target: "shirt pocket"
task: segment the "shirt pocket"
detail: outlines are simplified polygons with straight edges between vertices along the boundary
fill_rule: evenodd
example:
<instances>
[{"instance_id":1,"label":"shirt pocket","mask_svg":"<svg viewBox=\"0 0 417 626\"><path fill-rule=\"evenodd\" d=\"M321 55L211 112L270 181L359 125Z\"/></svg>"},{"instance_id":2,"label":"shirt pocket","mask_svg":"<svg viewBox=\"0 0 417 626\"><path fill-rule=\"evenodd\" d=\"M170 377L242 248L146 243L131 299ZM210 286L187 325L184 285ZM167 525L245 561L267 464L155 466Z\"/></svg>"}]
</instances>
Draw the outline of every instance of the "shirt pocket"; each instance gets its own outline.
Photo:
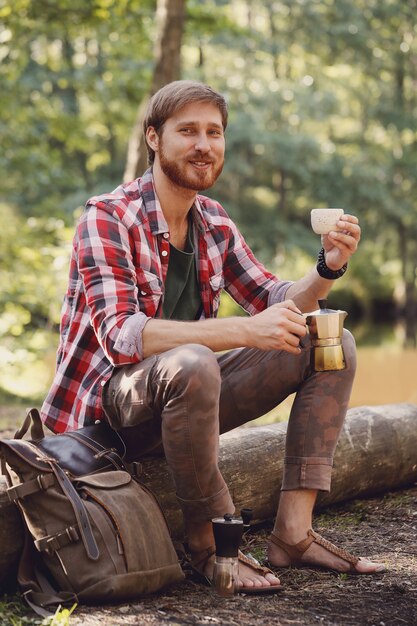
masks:
<instances>
[{"instance_id":1,"label":"shirt pocket","mask_svg":"<svg viewBox=\"0 0 417 626\"><path fill-rule=\"evenodd\" d=\"M142 269L137 270L137 279L138 297L140 308L144 313L150 316L155 315L157 309L163 293L162 282L158 276L153 273Z\"/></svg>"},{"instance_id":2,"label":"shirt pocket","mask_svg":"<svg viewBox=\"0 0 417 626\"><path fill-rule=\"evenodd\" d=\"M137 281L139 293L139 296L145 296L155 294L162 294L162 282L159 277L155 274L146 270L139 269L137 273Z\"/></svg>"}]
</instances>

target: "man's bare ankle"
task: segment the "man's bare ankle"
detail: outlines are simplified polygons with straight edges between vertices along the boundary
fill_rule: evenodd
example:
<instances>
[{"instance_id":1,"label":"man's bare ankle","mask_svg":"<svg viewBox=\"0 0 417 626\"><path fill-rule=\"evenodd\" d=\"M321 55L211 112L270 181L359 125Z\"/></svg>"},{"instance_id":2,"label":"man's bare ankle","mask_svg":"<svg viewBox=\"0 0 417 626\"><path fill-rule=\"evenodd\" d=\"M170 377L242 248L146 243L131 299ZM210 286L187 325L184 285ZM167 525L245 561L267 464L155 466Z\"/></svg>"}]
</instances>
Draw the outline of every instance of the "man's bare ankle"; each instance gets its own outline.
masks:
<instances>
[{"instance_id":1,"label":"man's bare ankle","mask_svg":"<svg viewBox=\"0 0 417 626\"><path fill-rule=\"evenodd\" d=\"M283 541L290 544L295 544L302 540L306 538L308 533L309 527L300 526L300 525L289 522L282 524L275 524L273 531L273 533L279 537Z\"/></svg>"},{"instance_id":2,"label":"man's bare ankle","mask_svg":"<svg viewBox=\"0 0 417 626\"><path fill-rule=\"evenodd\" d=\"M206 549L209 547L214 545L214 539L211 522L186 522L185 529L188 540L188 545L191 551L201 551Z\"/></svg>"}]
</instances>

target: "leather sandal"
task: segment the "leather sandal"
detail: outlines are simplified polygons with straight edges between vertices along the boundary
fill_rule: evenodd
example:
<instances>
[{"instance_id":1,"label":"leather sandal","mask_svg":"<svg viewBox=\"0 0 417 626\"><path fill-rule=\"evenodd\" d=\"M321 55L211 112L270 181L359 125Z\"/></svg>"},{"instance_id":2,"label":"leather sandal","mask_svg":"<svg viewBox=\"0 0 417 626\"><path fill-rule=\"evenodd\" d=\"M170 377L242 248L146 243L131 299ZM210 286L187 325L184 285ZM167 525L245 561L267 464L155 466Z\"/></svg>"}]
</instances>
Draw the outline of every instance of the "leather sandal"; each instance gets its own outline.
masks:
<instances>
[{"instance_id":1,"label":"leather sandal","mask_svg":"<svg viewBox=\"0 0 417 626\"><path fill-rule=\"evenodd\" d=\"M214 582L204 572L209 560L215 553L215 548L210 546L203 551L190 551L190 564L192 569L203 582L211 586ZM261 575L271 574L275 576L274 572L270 569L261 565L254 557L245 555L239 549L238 556L238 561L248 566ZM281 585L268 585L270 586L258 587L241 587L238 589L238 593L251 594L274 593L282 589Z\"/></svg>"},{"instance_id":2,"label":"leather sandal","mask_svg":"<svg viewBox=\"0 0 417 626\"><path fill-rule=\"evenodd\" d=\"M201 581L209 585L213 584L211 580L204 572L209 561L212 556L214 556L216 551L214 546L210 546L202 551L197 551L189 550L190 554L190 564L193 571Z\"/></svg>"},{"instance_id":3,"label":"leather sandal","mask_svg":"<svg viewBox=\"0 0 417 626\"><path fill-rule=\"evenodd\" d=\"M339 570L334 570L329 566L322 565L307 562L302 560L303 555L314 542L321 546L329 552L344 560L349 563L348 573L359 573L356 566L360 559L344 549L337 546L324 538L313 530L311 528L307 533L307 538L302 540L296 544L289 544L280 539L273 531L269 538L271 542L282 549L290 558L290 566L314 568L332 570L341 573ZM381 563L381 569L374 573L380 573L386 569Z\"/></svg>"}]
</instances>

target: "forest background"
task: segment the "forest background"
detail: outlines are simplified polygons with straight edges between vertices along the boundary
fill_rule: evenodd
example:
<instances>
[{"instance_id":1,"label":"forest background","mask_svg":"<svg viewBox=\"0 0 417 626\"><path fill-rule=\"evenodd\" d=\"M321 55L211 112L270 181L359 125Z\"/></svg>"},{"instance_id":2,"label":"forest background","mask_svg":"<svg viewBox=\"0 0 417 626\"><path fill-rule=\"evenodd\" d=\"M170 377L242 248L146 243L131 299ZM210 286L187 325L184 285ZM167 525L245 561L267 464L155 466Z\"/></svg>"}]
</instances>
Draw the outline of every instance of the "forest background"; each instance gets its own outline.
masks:
<instances>
[{"instance_id":1,"label":"forest background","mask_svg":"<svg viewBox=\"0 0 417 626\"><path fill-rule=\"evenodd\" d=\"M262 262L283 277L298 278L314 263L320 243L310 229L310 208L322 206L338 206L360 217L363 233L360 251L352 260L348 275L334 287L330 304L348 311L358 343L380 341L378 333L369 334L368 329L387 328L405 347L416 348L417 312L417 52L417 0L91 0L0 0L0 218L0 402L42 400L52 375L58 336L59 313L65 288L74 224L88 196L111 190L141 168L141 147L137 132L145 100L159 85L179 77L205 81L224 94L230 106L225 172L209 194L222 202ZM229 299L222 300L222 314L239 313Z\"/></svg>"}]
</instances>

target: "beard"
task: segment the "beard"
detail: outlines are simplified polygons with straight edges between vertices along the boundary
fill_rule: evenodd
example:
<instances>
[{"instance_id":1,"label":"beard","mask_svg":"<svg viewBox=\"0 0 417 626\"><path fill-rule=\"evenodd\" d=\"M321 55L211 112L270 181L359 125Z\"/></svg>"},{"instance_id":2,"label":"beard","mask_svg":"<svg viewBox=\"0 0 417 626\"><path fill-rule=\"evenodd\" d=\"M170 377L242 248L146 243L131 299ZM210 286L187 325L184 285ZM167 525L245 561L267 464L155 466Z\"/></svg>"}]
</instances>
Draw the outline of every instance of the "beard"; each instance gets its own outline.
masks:
<instances>
[{"instance_id":1,"label":"beard","mask_svg":"<svg viewBox=\"0 0 417 626\"><path fill-rule=\"evenodd\" d=\"M176 185L183 188L198 192L210 188L216 181L223 169L224 163L224 158L220 161L216 163L216 159L201 156L197 152L189 158L182 164L167 157L163 147L162 141L160 141L159 152L159 160L161 169L166 176ZM188 161L204 162L212 165L208 170L204 171L192 170L192 166Z\"/></svg>"}]
</instances>

